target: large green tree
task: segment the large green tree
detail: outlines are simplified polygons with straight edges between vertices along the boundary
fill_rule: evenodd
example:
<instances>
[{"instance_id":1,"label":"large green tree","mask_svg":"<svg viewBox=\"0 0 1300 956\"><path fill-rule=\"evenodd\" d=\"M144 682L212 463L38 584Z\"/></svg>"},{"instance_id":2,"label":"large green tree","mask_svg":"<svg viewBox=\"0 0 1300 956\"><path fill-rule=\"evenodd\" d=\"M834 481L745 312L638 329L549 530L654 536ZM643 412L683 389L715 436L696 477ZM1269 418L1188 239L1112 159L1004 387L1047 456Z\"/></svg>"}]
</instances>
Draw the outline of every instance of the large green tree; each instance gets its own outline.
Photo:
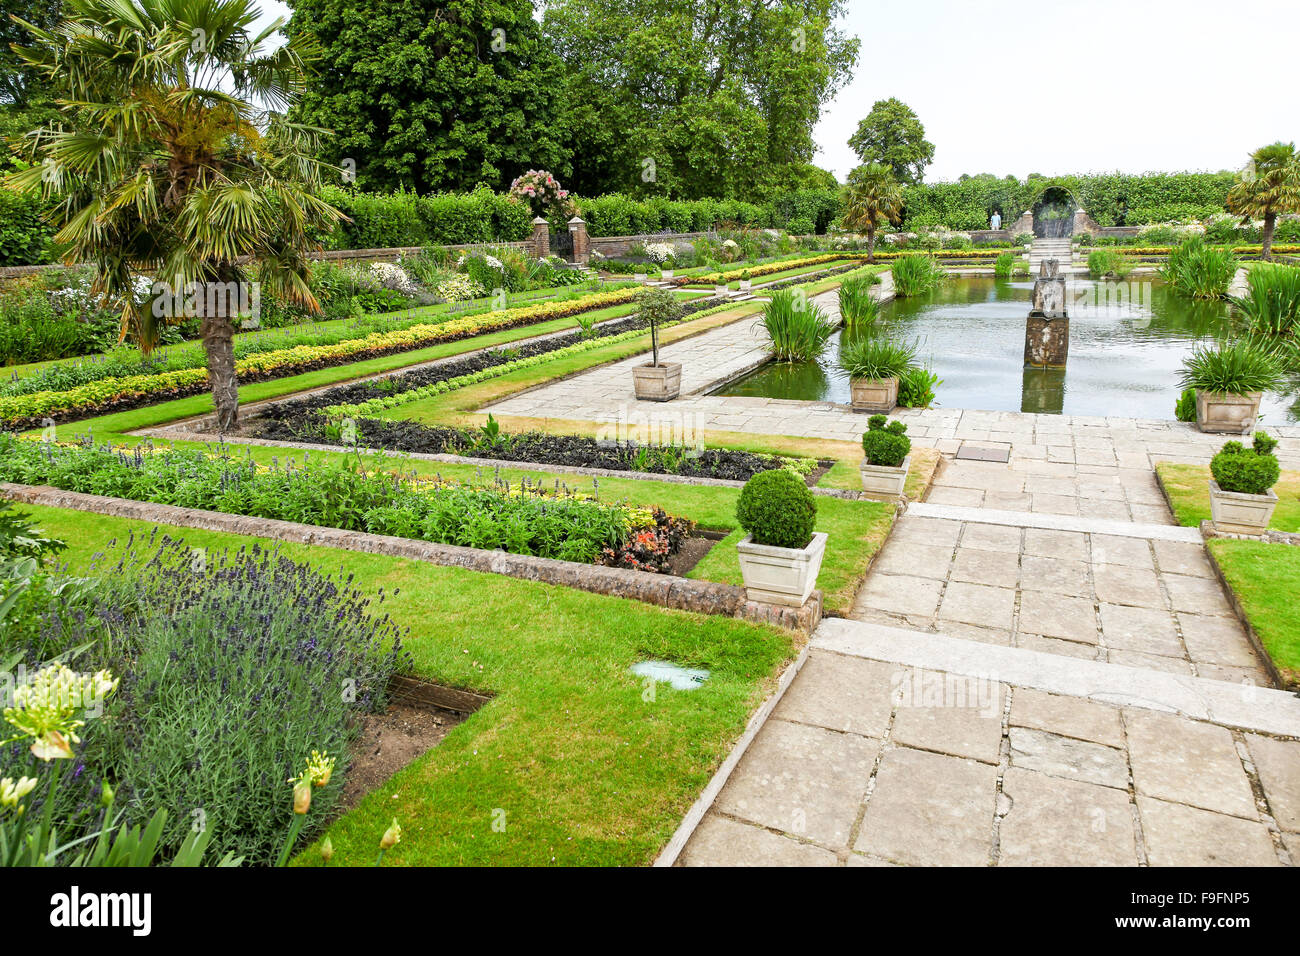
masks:
<instances>
[{"instance_id":1,"label":"large green tree","mask_svg":"<svg viewBox=\"0 0 1300 956\"><path fill-rule=\"evenodd\" d=\"M863 164L881 163L890 167L898 181L905 184L919 184L923 181L925 167L933 161L935 146L926 140L924 127L916 113L906 104L895 98L877 101L847 143L858 155Z\"/></svg>"},{"instance_id":2,"label":"large green tree","mask_svg":"<svg viewBox=\"0 0 1300 956\"><path fill-rule=\"evenodd\" d=\"M0 105L9 105L22 109L27 107L34 101L45 99L46 87L35 70L29 66L13 48L14 44L23 44L31 38L27 30L17 18L41 28L51 28L59 19L61 0L0 0Z\"/></svg>"},{"instance_id":3,"label":"large green tree","mask_svg":"<svg viewBox=\"0 0 1300 956\"><path fill-rule=\"evenodd\" d=\"M262 292L318 310L308 285L311 236L332 227L341 215L320 198L319 131L288 123L283 116L303 87L315 49L301 38L275 46L278 21L260 32L254 28L262 14L249 0L65 0L65 20L49 31L33 26L22 57L52 87L60 113L58 123L28 138L30 167L9 175L4 185L48 200L67 263L87 262L95 269L92 291L121 309L123 335L135 337L146 350L155 342L158 322L199 316L218 421L223 432L236 425L238 400L233 341L235 321L252 299L243 269L256 269ZM141 277L154 273L153 295L140 294Z\"/></svg>"},{"instance_id":4,"label":"large green tree","mask_svg":"<svg viewBox=\"0 0 1300 956\"><path fill-rule=\"evenodd\" d=\"M858 42L835 26L844 8L843 0L554 0L548 4L543 25L567 66L567 123L575 150L566 183L582 194L618 191L644 196L749 198L802 179L814 154L812 132L823 106L849 78L857 57Z\"/></svg>"},{"instance_id":5,"label":"large green tree","mask_svg":"<svg viewBox=\"0 0 1300 956\"><path fill-rule=\"evenodd\" d=\"M1252 153L1250 162L1228 194L1227 207L1231 213L1241 215L1248 221L1254 218L1263 219L1262 254L1265 259L1271 258L1272 243L1278 215L1300 212L1300 157L1293 143L1278 142L1261 147Z\"/></svg>"},{"instance_id":6,"label":"large green tree","mask_svg":"<svg viewBox=\"0 0 1300 956\"><path fill-rule=\"evenodd\" d=\"M313 35L326 52L321 72L298 105L296 118L336 132L325 158L355 173L357 186L376 189L408 188L422 193L440 190L469 190L481 183L501 190L527 168L563 169L569 151L558 113L563 81L563 68L544 39L529 0L378 0L289 0L294 12L287 31L292 36Z\"/></svg>"}]
</instances>

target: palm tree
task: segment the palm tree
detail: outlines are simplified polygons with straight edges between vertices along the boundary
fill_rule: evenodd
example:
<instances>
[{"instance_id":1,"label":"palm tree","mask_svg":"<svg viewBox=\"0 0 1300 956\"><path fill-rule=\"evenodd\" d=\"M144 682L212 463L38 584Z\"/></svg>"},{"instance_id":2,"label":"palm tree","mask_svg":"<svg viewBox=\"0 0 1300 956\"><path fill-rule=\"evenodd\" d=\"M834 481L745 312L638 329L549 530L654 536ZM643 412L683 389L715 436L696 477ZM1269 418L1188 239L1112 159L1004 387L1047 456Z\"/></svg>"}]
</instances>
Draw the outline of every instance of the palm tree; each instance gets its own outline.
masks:
<instances>
[{"instance_id":1,"label":"palm tree","mask_svg":"<svg viewBox=\"0 0 1300 956\"><path fill-rule=\"evenodd\" d=\"M1263 220L1262 257L1270 260L1275 227L1278 215L1300 211L1300 159L1293 143L1278 142L1258 148L1251 156L1251 161L1227 196L1227 207L1230 212L1243 216L1246 222L1258 218Z\"/></svg>"},{"instance_id":2,"label":"palm tree","mask_svg":"<svg viewBox=\"0 0 1300 956\"><path fill-rule=\"evenodd\" d=\"M157 342L159 323L198 315L219 426L224 433L237 423L238 396L233 344L235 325L251 299L264 293L315 312L320 308L309 287L309 252L342 215L318 196L323 166L314 159L322 130L287 122L284 115L303 87L318 50L312 41L295 38L273 49L267 43L284 23L280 20L254 34L261 11L248 0L65 0L62 21L47 30L23 22L34 42L18 52L55 90L60 122L28 134L27 153L33 165L7 178L9 188L38 193L51 203L57 242L66 246L65 262L87 262L95 268L94 292L121 310L122 338L133 337L147 355ZM135 292L142 274L157 277L148 296Z\"/></svg>"},{"instance_id":3,"label":"palm tree","mask_svg":"<svg viewBox=\"0 0 1300 956\"><path fill-rule=\"evenodd\" d=\"M877 232L882 221L887 220L896 225L900 222L903 203L902 189L889 166L879 163L872 163L856 168L848 177L843 223L846 227L855 231L865 231L868 238L868 261L874 261L874 249Z\"/></svg>"}]
</instances>

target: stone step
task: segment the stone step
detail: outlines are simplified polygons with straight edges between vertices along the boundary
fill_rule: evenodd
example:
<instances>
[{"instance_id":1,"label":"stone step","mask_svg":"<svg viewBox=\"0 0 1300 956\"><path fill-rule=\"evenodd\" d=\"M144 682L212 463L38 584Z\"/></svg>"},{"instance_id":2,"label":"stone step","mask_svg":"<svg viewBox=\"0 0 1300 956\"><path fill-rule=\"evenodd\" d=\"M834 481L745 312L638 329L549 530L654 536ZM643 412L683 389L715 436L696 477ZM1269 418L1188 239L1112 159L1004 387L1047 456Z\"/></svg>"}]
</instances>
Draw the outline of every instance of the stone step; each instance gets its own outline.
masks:
<instances>
[{"instance_id":1,"label":"stone step","mask_svg":"<svg viewBox=\"0 0 1300 956\"><path fill-rule=\"evenodd\" d=\"M908 505L905 513L907 517L937 518L970 523L991 524L1022 528L1089 533L1199 544L1202 540L1199 529L1191 527L1055 514L1043 512L1028 512L920 502Z\"/></svg>"},{"instance_id":2,"label":"stone step","mask_svg":"<svg viewBox=\"0 0 1300 956\"><path fill-rule=\"evenodd\" d=\"M1285 736L1300 736L1300 698L1291 692L1154 670L1122 664L1087 660L1025 648L1004 646L851 619L824 618L811 638L811 649L938 672L988 679L992 674L998 682L1054 694L1159 711L1245 730Z\"/></svg>"}]
</instances>

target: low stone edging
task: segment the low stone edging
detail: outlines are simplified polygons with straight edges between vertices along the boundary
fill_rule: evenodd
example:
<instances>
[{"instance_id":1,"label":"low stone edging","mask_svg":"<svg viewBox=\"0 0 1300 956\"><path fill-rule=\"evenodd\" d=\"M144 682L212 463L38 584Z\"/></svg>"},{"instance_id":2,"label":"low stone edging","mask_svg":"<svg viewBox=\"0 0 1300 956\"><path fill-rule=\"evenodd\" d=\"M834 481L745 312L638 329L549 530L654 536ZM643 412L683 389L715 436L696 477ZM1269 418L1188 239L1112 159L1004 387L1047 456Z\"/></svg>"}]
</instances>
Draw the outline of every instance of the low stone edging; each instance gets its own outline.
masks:
<instances>
[{"instance_id":1,"label":"low stone edging","mask_svg":"<svg viewBox=\"0 0 1300 956\"><path fill-rule=\"evenodd\" d=\"M1204 519L1199 526L1202 536L1208 539L1213 538L1252 541L1293 546L1300 546L1300 533L1282 531L1270 529L1259 535L1250 535L1227 532L1216 529L1212 520Z\"/></svg>"},{"instance_id":2,"label":"low stone edging","mask_svg":"<svg viewBox=\"0 0 1300 956\"><path fill-rule=\"evenodd\" d=\"M1227 596L1230 605L1257 657L1273 682L1274 687L1293 690L1299 689L1295 683L1285 679L1261 641L1235 591L1228 580L1212 549L1206 547L1205 552L1216 577Z\"/></svg>"},{"instance_id":3,"label":"low stone edging","mask_svg":"<svg viewBox=\"0 0 1300 956\"><path fill-rule=\"evenodd\" d=\"M522 555L305 524L65 491L48 486L33 486L0 482L0 495L21 503L48 506L177 526L424 561L432 564L492 573L630 599L672 609L731 617L810 633L822 616L822 595L818 590L802 608L788 608L748 601L742 587L657 574Z\"/></svg>"}]
</instances>

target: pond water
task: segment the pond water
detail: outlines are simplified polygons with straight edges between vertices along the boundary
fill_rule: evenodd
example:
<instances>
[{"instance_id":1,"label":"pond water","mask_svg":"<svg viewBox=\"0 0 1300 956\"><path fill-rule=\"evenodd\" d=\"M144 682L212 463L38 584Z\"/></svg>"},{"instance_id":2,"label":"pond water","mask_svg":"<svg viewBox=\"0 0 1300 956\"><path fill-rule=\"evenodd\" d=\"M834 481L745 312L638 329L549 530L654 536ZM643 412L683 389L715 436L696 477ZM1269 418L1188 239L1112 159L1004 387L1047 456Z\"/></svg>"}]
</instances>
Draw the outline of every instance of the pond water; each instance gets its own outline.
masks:
<instances>
[{"instance_id":1,"label":"pond water","mask_svg":"<svg viewBox=\"0 0 1300 956\"><path fill-rule=\"evenodd\" d=\"M1176 381L1184 357L1196 343L1226 331L1230 323L1227 303L1202 303L1175 294L1158 281L1100 282L1085 278L1069 278L1070 346L1067 367L1062 370L1028 369L1023 366L1024 332L1033 284L1031 279L951 279L927 296L896 300L884 306L875 329L848 329L834 335L816 363L771 363L714 394L850 403L849 382L836 363L842 341L857 335L885 334L919 343L919 357L944 381L936 390L938 407L1170 419L1180 391ZM1300 421L1300 385L1287 394L1266 394L1261 410L1263 424Z\"/></svg>"}]
</instances>

